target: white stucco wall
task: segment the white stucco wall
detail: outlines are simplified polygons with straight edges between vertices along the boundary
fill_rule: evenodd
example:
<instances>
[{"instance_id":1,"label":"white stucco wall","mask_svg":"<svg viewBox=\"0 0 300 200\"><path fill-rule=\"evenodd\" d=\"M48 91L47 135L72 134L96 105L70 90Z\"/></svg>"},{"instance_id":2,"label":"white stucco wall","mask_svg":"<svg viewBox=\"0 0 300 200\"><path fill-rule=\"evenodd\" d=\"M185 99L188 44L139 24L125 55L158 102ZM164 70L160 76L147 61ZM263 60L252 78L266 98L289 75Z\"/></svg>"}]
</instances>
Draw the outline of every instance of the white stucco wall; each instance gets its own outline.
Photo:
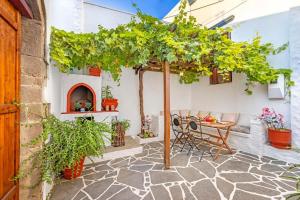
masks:
<instances>
[{"instance_id":1,"label":"white stucco wall","mask_svg":"<svg viewBox=\"0 0 300 200\"><path fill-rule=\"evenodd\" d=\"M293 73L292 78L295 82L295 86L292 88L291 103L291 125L293 133L293 145L299 148L300 148L300 7L297 7L290 10L289 30L290 50L290 65L294 72Z\"/></svg>"},{"instance_id":2,"label":"white stucco wall","mask_svg":"<svg viewBox=\"0 0 300 200\"><path fill-rule=\"evenodd\" d=\"M186 11L197 19L197 22L208 27L212 26L231 15L235 16L233 23L254 19L259 17L266 16L277 13L286 12L292 7L299 6L300 2L299 0L290 0L286 1L278 0L237 0L219 1L218 3L214 3L218 1L206 0L198 0L190 7L189 5L186 10ZM168 21L172 20L174 15L178 14L179 2L166 16L164 20ZM188 11L192 10L192 12Z\"/></svg>"},{"instance_id":3,"label":"white stucco wall","mask_svg":"<svg viewBox=\"0 0 300 200\"><path fill-rule=\"evenodd\" d=\"M84 6L84 32L96 32L98 29L98 25L102 25L104 27L109 28L113 28L121 24L125 24L129 22L130 21L133 14L128 13L106 8L92 4L87 1L87 2L83 4Z\"/></svg>"},{"instance_id":4,"label":"white stucco wall","mask_svg":"<svg viewBox=\"0 0 300 200\"><path fill-rule=\"evenodd\" d=\"M46 18L47 27L46 33L47 31L46 42L46 54L49 65L48 66L48 71L47 84L44 93L45 100L50 103L50 112L58 117L61 112L61 107L61 77L60 79L61 74L57 68L53 67L53 64L50 59L49 52L49 45L50 40L51 28L53 26L57 28L62 29L69 31L81 32L83 27L83 0L45 0Z\"/></svg>"},{"instance_id":5,"label":"white stucco wall","mask_svg":"<svg viewBox=\"0 0 300 200\"><path fill-rule=\"evenodd\" d=\"M259 114L262 108L267 106L268 107L273 108L278 112L284 114L288 126L290 126L290 104L288 99L282 100L272 100L268 99L267 85L256 85L253 91L253 95L248 95L244 92L246 80L245 76L241 74L233 74L233 82L219 85L209 85L209 82L208 78L204 78L198 83L193 84L192 89L192 109L227 112L234 112L254 114ZM231 25L233 26L232 39L235 41L245 41L250 40L258 34L262 37L262 42L270 42L277 46L279 46L289 41L289 35L288 33L289 27L288 23L289 19L289 13L287 12L277 14L258 18ZM286 51L274 56L273 55L268 57L270 64L274 67L285 68L289 68L289 50Z\"/></svg>"},{"instance_id":6,"label":"white stucco wall","mask_svg":"<svg viewBox=\"0 0 300 200\"><path fill-rule=\"evenodd\" d=\"M138 75L135 75L135 71L130 69L124 69L122 73L121 79L119 84L114 82L109 74L103 74L103 85L109 84L107 85L113 86L112 91L113 95L119 100L119 104L118 108L119 114L119 118L128 119L131 121L131 126L127 133L129 135L137 135L140 130L140 121L139 98L139 84ZM155 72L144 72L144 110L145 114L154 115L158 115L163 109L163 74ZM178 109L189 109L191 106L191 85L184 85L180 84L176 75L171 75L170 85L171 105L171 109L177 110Z\"/></svg>"}]
</instances>

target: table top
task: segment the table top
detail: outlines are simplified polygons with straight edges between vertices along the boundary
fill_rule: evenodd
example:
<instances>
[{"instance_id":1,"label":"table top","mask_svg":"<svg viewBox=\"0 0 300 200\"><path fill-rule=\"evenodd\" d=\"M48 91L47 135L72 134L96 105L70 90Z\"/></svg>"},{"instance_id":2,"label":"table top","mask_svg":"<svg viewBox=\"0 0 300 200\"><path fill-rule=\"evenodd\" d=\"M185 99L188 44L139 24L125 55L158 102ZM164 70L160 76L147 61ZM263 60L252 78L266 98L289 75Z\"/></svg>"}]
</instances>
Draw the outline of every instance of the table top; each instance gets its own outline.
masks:
<instances>
[{"instance_id":1,"label":"table top","mask_svg":"<svg viewBox=\"0 0 300 200\"><path fill-rule=\"evenodd\" d=\"M201 122L201 126L205 126L215 128L222 128L225 129L223 128L227 129L226 128L234 126L237 123L228 121L214 122L207 122L203 120ZM182 123L187 123L189 122L189 118L187 117L182 117L181 120ZM200 124L200 121L199 122Z\"/></svg>"},{"instance_id":2,"label":"table top","mask_svg":"<svg viewBox=\"0 0 300 200\"><path fill-rule=\"evenodd\" d=\"M204 126L215 128L227 128L235 125L235 123L233 122L207 122L203 121L202 120L201 125Z\"/></svg>"}]
</instances>

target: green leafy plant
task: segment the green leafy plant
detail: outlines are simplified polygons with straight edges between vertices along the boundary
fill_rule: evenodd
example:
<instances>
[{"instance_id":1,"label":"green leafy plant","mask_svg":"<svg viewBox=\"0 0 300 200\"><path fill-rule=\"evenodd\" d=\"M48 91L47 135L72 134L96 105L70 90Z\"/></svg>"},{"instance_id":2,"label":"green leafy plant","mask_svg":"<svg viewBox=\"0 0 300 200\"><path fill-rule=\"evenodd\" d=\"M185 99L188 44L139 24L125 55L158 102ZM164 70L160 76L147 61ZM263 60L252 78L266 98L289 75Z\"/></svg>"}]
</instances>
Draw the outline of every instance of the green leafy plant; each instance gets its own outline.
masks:
<instances>
[{"instance_id":1,"label":"green leafy plant","mask_svg":"<svg viewBox=\"0 0 300 200\"><path fill-rule=\"evenodd\" d=\"M114 98L111 92L111 86L105 86L103 87L102 88L102 99L113 99Z\"/></svg>"},{"instance_id":2,"label":"green leafy plant","mask_svg":"<svg viewBox=\"0 0 300 200\"><path fill-rule=\"evenodd\" d=\"M151 133L150 131L146 130L144 130L143 133L143 137L145 138L149 138Z\"/></svg>"},{"instance_id":3,"label":"green leafy plant","mask_svg":"<svg viewBox=\"0 0 300 200\"><path fill-rule=\"evenodd\" d=\"M32 173L36 169L40 169L40 181L46 181L51 183L53 177L58 178L63 170L68 167L72 168L81 158L91 156L102 156L105 145L105 138L110 139L112 132L110 125L102 122L96 122L93 120L88 120L84 118L79 118L75 121L61 121L51 114L47 118L43 119L43 130L41 134L25 146L31 147L37 144L41 144L42 148L34 153L22 163L17 179L24 178ZM26 163L31 163L33 167L29 172L25 170Z\"/></svg>"},{"instance_id":4,"label":"green leafy plant","mask_svg":"<svg viewBox=\"0 0 300 200\"><path fill-rule=\"evenodd\" d=\"M81 102L77 101L75 104L75 108L76 110L80 110L81 106L82 108Z\"/></svg>"},{"instance_id":5,"label":"green leafy plant","mask_svg":"<svg viewBox=\"0 0 300 200\"><path fill-rule=\"evenodd\" d=\"M279 69L281 66L271 67L267 59L270 54L277 54L285 50L289 44L284 44L276 49L271 43L261 44L261 37L257 36L250 42L235 42L228 38L228 34L232 31L230 28L219 28L212 30L198 24L193 16L188 17L185 11L187 1L183 0L178 14L172 23L165 23L154 17L144 14L138 9L137 16L133 18L131 22L127 24L119 26L113 29L109 29L99 26L99 31L96 33L80 33L68 32L52 27L50 47L50 55L56 66L63 72L69 72L75 68L81 69L91 65L101 66L102 70L106 71L111 73L114 80L119 80L123 68L129 67L133 68L138 67L146 68L150 62L154 61L161 64L167 61L170 65L171 70L180 74L180 82L188 84L198 81L201 76L210 76L213 68L218 68L218 72L225 75L230 72L243 73L247 76L247 81L245 90L248 94L252 94L251 88L255 83L264 84L277 80L279 74L285 74L287 88L295 84L291 79L292 70L288 69Z\"/></svg>"},{"instance_id":6,"label":"green leafy plant","mask_svg":"<svg viewBox=\"0 0 300 200\"><path fill-rule=\"evenodd\" d=\"M89 111L93 110L92 109L92 103L90 102L86 102L85 105L86 105L86 109Z\"/></svg>"},{"instance_id":7,"label":"green leafy plant","mask_svg":"<svg viewBox=\"0 0 300 200\"><path fill-rule=\"evenodd\" d=\"M112 128L114 131L117 124L121 124L122 128L123 126L124 131L127 131L130 127L130 120L125 120L127 119L123 120L114 120L112 123Z\"/></svg>"},{"instance_id":8,"label":"green leafy plant","mask_svg":"<svg viewBox=\"0 0 300 200\"><path fill-rule=\"evenodd\" d=\"M282 178L286 178L291 180L296 181L296 191L294 193L290 194L286 197L287 200L290 199L300 199L300 176L295 177L293 176L285 176ZM292 166L288 169L290 171L297 168L300 168L300 164L296 164Z\"/></svg>"}]
</instances>

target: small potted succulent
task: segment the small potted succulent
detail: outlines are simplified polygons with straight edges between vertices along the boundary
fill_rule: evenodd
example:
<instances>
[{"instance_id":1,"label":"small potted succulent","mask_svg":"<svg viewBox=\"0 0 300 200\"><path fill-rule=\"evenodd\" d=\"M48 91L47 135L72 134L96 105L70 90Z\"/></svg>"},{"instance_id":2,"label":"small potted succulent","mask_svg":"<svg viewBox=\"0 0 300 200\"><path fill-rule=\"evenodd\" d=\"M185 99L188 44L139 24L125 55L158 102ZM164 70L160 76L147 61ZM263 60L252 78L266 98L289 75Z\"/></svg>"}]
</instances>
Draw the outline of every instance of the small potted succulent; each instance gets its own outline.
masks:
<instances>
[{"instance_id":1,"label":"small potted succulent","mask_svg":"<svg viewBox=\"0 0 300 200\"><path fill-rule=\"evenodd\" d=\"M89 70L89 75L92 76L101 76L101 68L97 66L91 66L87 69Z\"/></svg>"},{"instance_id":2,"label":"small potted succulent","mask_svg":"<svg viewBox=\"0 0 300 200\"><path fill-rule=\"evenodd\" d=\"M108 111L115 111L118 105L118 99L115 99L112 94L111 91L111 87L109 86L104 86L106 87L102 87L102 106L103 110Z\"/></svg>"},{"instance_id":3,"label":"small potted succulent","mask_svg":"<svg viewBox=\"0 0 300 200\"><path fill-rule=\"evenodd\" d=\"M284 118L282 114L277 113L269 108L263 108L262 113L259 117L259 119L265 123L268 129L268 140L270 144L274 147L282 149L287 149L291 148L291 130L286 128L284 122Z\"/></svg>"},{"instance_id":4,"label":"small potted succulent","mask_svg":"<svg viewBox=\"0 0 300 200\"><path fill-rule=\"evenodd\" d=\"M79 110L83 107L82 106L80 101L76 101L78 102L75 102L74 108L75 106L75 111L81 111Z\"/></svg>"},{"instance_id":5,"label":"small potted succulent","mask_svg":"<svg viewBox=\"0 0 300 200\"><path fill-rule=\"evenodd\" d=\"M87 111L92 111L93 107L92 109L92 103L88 101L85 103L85 107Z\"/></svg>"}]
</instances>

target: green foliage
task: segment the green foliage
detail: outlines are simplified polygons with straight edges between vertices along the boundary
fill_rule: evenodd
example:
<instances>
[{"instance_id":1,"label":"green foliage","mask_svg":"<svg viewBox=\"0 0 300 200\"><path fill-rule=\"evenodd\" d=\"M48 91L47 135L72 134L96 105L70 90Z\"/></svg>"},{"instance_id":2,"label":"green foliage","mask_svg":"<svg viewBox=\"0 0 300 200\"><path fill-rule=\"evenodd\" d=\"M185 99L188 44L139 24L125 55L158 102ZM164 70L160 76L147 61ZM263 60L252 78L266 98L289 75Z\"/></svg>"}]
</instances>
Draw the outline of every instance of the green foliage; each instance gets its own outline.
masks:
<instances>
[{"instance_id":1,"label":"green foliage","mask_svg":"<svg viewBox=\"0 0 300 200\"><path fill-rule=\"evenodd\" d=\"M292 176L285 176L282 178L285 178L289 179L293 181L296 181L296 191L294 193L290 194L286 197L287 200L290 199L300 199L300 176L296 177ZM296 169L296 168L300 168L300 164L296 164L289 168L290 171Z\"/></svg>"},{"instance_id":2,"label":"green foliage","mask_svg":"<svg viewBox=\"0 0 300 200\"><path fill-rule=\"evenodd\" d=\"M106 86L102 87L102 99L113 99L114 98L111 92L111 87L109 86Z\"/></svg>"},{"instance_id":3,"label":"green foliage","mask_svg":"<svg viewBox=\"0 0 300 200\"><path fill-rule=\"evenodd\" d=\"M35 152L27 159L22 163L19 175L15 178L23 178L31 174L35 169L39 169L41 173L40 181L46 181L50 183L53 177L58 178L63 170L67 167L72 167L82 158L88 156L102 156L105 145L104 140L106 138L110 139L112 131L108 124L101 122L96 122L92 120L87 120L83 118L72 121L61 121L52 115L51 115L43 120L43 129L42 133L25 146L34 146L37 144L41 144L42 148ZM31 163L33 167L29 172L25 170L26 163Z\"/></svg>"},{"instance_id":4,"label":"green foliage","mask_svg":"<svg viewBox=\"0 0 300 200\"><path fill-rule=\"evenodd\" d=\"M77 101L75 104L75 109L78 110L82 107L81 102Z\"/></svg>"},{"instance_id":5,"label":"green foliage","mask_svg":"<svg viewBox=\"0 0 300 200\"><path fill-rule=\"evenodd\" d=\"M119 80L122 71L122 67L135 67L139 66L146 67L149 61L154 60L160 62L168 61L171 67L180 71L180 82L188 84L198 81L201 76L210 76L213 67L217 67L219 72L225 74L232 72L242 73L246 74L247 78L246 92L251 94L251 86L255 83L266 84L276 80L280 73L284 73L286 77L288 87L294 84L290 78L291 70L287 69L283 70L272 68L268 62L267 59L270 54L277 54L283 51L288 47L287 43L276 49L271 43L262 44L259 36L255 37L252 42L234 42L226 36L232 31L228 28L218 28L215 30L211 30L196 23L196 19L192 17L188 17L185 11L186 1L181 4L179 14L172 23L167 24L155 18L142 13L138 10L137 17L133 17L131 22L125 25L120 25L113 29L109 29L99 26L99 31L96 33L82 33L78 34L52 28L50 48L51 50L50 54L57 67L63 72L69 72L75 68L80 69L90 65L100 66L102 70L110 72L115 80Z\"/></svg>"},{"instance_id":6,"label":"green foliage","mask_svg":"<svg viewBox=\"0 0 300 200\"><path fill-rule=\"evenodd\" d=\"M112 122L112 129L115 130L117 129L115 128L117 124L121 124L122 128L123 126L124 131L128 130L130 126L130 120L116 120Z\"/></svg>"},{"instance_id":7,"label":"green foliage","mask_svg":"<svg viewBox=\"0 0 300 200\"><path fill-rule=\"evenodd\" d=\"M87 111L91 111L93 107L92 108L92 104L93 103L89 102L84 103L86 104L86 107Z\"/></svg>"}]
</instances>

